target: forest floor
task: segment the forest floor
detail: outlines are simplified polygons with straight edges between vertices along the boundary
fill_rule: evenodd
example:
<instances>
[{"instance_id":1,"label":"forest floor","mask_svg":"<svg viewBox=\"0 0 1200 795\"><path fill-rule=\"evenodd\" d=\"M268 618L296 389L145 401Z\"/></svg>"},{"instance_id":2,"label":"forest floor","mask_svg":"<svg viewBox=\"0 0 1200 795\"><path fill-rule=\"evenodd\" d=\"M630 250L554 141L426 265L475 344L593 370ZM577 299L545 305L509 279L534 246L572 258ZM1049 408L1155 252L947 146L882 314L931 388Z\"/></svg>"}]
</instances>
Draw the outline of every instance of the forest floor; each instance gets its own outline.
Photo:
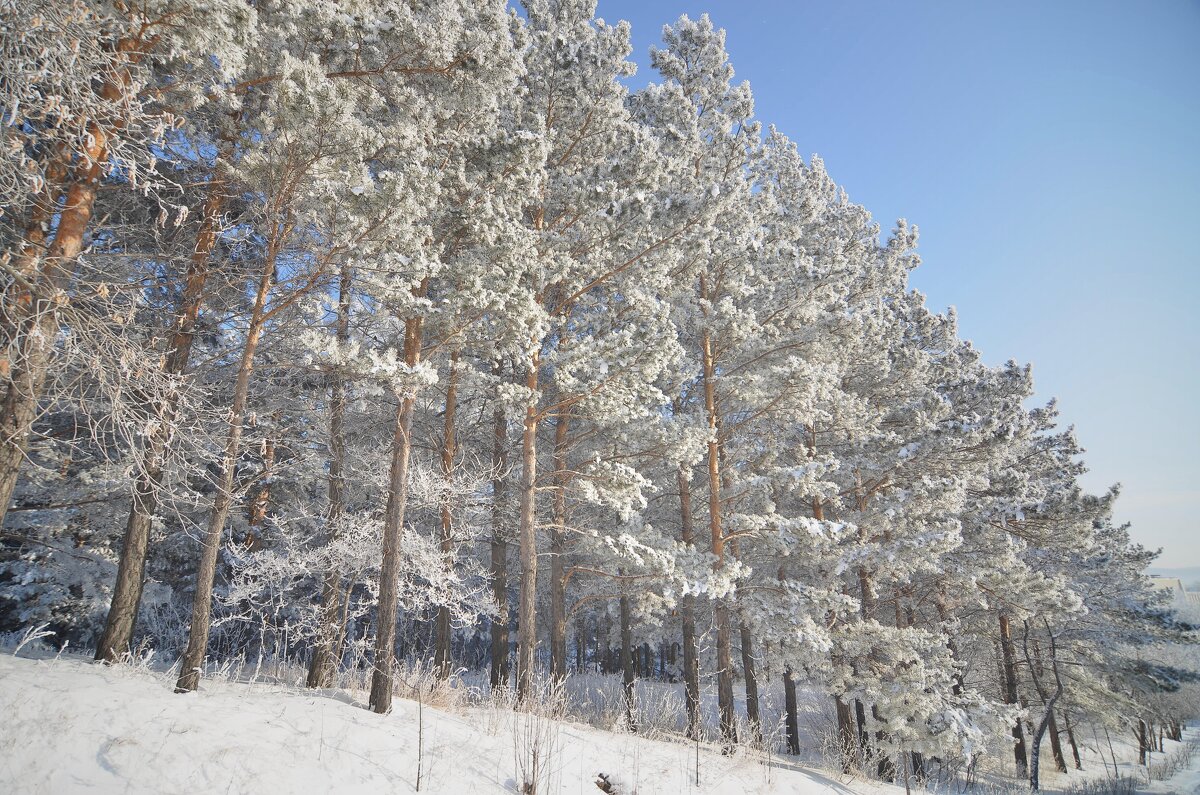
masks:
<instances>
[{"instance_id":1,"label":"forest floor","mask_svg":"<svg viewBox=\"0 0 1200 795\"><path fill-rule=\"evenodd\" d=\"M369 713L351 692L339 690L311 691L288 685L207 679L197 693L174 695L172 675L142 667L97 665L82 657L13 656L5 652L0 661L0 792L41 793L101 792L148 793L426 792L463 794L521 792L521 783L537 780L537 793L598 794L597 780L603 774L614 793L782 793L854 795L900 795L905 788L837 774L776 756L742 751L730 758L711 746L659 741L493 706L441 709L398 698L389 716ZM1200 793L1200 753L1188 768L1146 790L1157 795Z\"/></svg>"}]
</instances>

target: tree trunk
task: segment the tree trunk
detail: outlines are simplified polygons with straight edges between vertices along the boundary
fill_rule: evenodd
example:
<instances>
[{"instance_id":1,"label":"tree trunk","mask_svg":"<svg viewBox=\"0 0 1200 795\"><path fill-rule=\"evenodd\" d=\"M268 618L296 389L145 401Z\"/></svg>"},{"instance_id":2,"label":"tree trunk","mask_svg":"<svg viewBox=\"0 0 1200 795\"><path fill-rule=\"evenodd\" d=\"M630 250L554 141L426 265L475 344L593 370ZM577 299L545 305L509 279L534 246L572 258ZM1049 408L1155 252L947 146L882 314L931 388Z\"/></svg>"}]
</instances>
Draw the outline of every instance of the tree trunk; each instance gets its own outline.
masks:
<instances>
[{"instance_id":1,"label":"tree trunk","mask_svg":"<svg viewBox=\"0 0 1200 795\"><path fill-rule=\"evenodd\" d=\"M587 641L586 639L587 627L586 619L581 615L576 619L575 638L575 654L576 658L575 667L576 672L583 672L586 662L586 651Z\"/></svg>"},{"instance_id":2,"label":"tree trunk","mask_svg":"<svg viewBox=\"0 0 1200 795\"><path fill-rule=\"evenodd\" d=\"M401 556L400 545L407 499L408 477L415 395L410 393L402 395L396 414L392 444L388 498L384 522L374 667L369 702L370 709L383 715L390 710L393 686L396 627L398 611L398 592ZM406 366L415 367L420 359L422 335L422 320L418 317L405 320L404 354Z\"/></svg>"},{"instance_id":3,"label":"tree trunk","mask_svg":"<svg viewBox=\"0 0 1200 795\"><path fill-rule=\"evenodd\" d=\"M864 703L859 699L855 699L854 704L858 742L861 755L864 761L869 760L873 755L873 750L868 729Z\"/></svg>"},{"instance_id":4,"label":"tree trunk","mask_svg":"<svg viewBox=\"0 0 1200 795\"><path fill-rule=\"evenodd\" d=\"M881 730L877 730L875 735L877 743L876 751L877 755L877 774L880 779L887 782L894 782L896 777L896 767L892 758L884 749L883 741L887 735ZM877 705L872 705L872 716L877 721L882 722L883 718Z\"/></svg>"},{"instance_id":5,"label":"tree trunk","mask_svg":"<svg viewBox=\"0 0 1200 795\"><path fill-rule=\"evenodd\" d=\"M702 335L702 358L705 406L709 433L707 460L708 473L711 550L715 557L714 570L720 570L724 565L724 541L722 525L720 461L720 441L718 437L718 420L716 406L716 369L710 332L706 329ZM737 741L736 722L733 691L733 673L730 612L725 599L716 599L714 603L714 622L716 629L716 654L720 726L724 749L727 753ZM701 297L707 296L704 280L701 276Z\"/></svg>"},{"instance_id":6,"label":"tree trunk","mask_svg":"<svg viewBox=\"0 0 1200 795\"><path fill-rule=\"evenodd\" d=\"M1002 654L1003 690L1005 704L1015 705L1019 703L1015 662L1015 654L1011 632L1010 620L1007 614L1002 612L999 617L1000 635L1000 642ZM1012 735L1015 741L1014 748L1014 757L1018 777L1024 777L1028 769L1025 739L1022 727L1019 721L1012 728Z\"/></svg>"},{"instance_id":7,"label":"tree trunk","mask_svg":"<svg viewBox=\"0 0 1200 795\"><path fill-rule=\"evenodd\" d=\"M554 478L553 517L550 535L551 554L550 559L550 632L551 680L556 687L566 680L566 651L565 568L566 522L567 451L569 419L566 413L559 413L556 418L553 457Z\"/></svg>"},{"instance_id":8,"label":"tree trunk","mask_svg":"<svg viewBox=\"0 0 1200 795\"><path fill-rule=\"evenodd\" d=\"M613 652L611 645L612 619L611 614L606 610L603 617L604 623L603 633L598 632L597 639L597 655L601 661L600 668L601 673L611 673L617 670L617 666L612 666ZM603 639L603 652L601 653L600 648L601 634Z\"/></svg>"},{"instance_id":9,"label":"tree trunk","mask_svg":"<svg viewBox=\"0 0 1200 795\"><path fill-rule=\"evenodd\" d=\"M81 250L83 237L90 219L107 149L101 132L100 140L88 148L92 162L81 178L69 188L54 239L48 250L36 289L29 299L26 312L18 323L12 344L5 394L0 407L0 524L4 519L11 503L20 468L26 456L29 432L37 414L48 371L58 327L58 292L65 288L69 280L71 267Z\"/></svg>"},{"instance_id":10,"label":"tree trunk","mask_svg":"<svg viewBox=\"0 0 1200 795\"><path fill-rule=\"evenodd\" d=\"M683 673L687 722L687 735L689 739L698 739L701 729L699 709L700 700L697 645L695 617L695 595L691 593L683 594L681 601ZM690 481L684 468L678 469L678 480L680 492L681 536L684 543L690 547L694 545L694 535L690 485Z\"/></svg>"},{"instance_id":11,"label":"tree trunk","mask_svg":"<svg viewBox=\"0 0 1200 795\"><path fill-rule=\"evenodd\" d=\"M144 573L153 518L157 508L167 450L173 433L179 395L173 390L159 409L160 422L151 433L140 455L142 463L135 482L133 499L127 520L112 600L95 656L97 660L115 662L130 649L139 611L144 582ZM214 179L207 196L193 254L189 261L183 295L175 314L173 328L162 370L165 374L177 376L184 372L188 364L197 319L203 300L211 253L218 238L220 217L224 207L225 195L220 182Z\"/></svg>"},{"instance_id":12,"label":"tree trunk","mask_svg":"<svg viewBox=\"0 0 1200 795\"><path fill-rule=\"evenodd\" d=\"M635 717L635 678L633 656L629 598L623 592L620 599L621 666L624 696L628 726L632 732L637 732L637 725Z\"/></svg>"},{"instance_id":13,"label":"tree trunk","mask_svg":"<svg viewBox=\"0 0 1200 795\"><path fill-rule=\"evenodd\" d=\"M798 723L797 689L795 680L791 667L786 667L783 674L783 680L785 695L785 724L787 748L787 754L798 755L800 751L800 745Z\"/></svg>"},{"instance_id":14,"label":"tree trunk","mask_svg":"<svg viewBox=\"0 0 1200 795\"><path fill-rule=\"evenodd\" d=\"M491 656L490 683L493 690L508 686L510 681L509 650L509 610L507 588L507 543L504 526L507 519L504 503L507 491L508 449L507 422L504 409L500 407L493 411L493 449L492 454L493 484L491 555L490 575L493 599L499 613L490 626Z\"/></svg>"},{"instance_id":15,"label":"tree trunk","mask_svg":"<svg viewBox=\"0 0 1200 795\"><path fill-rule=\"evenodd\" d=\"M762 743L759 697L755 663L753 655L753 641L749 627L743 622L740 627L741 655L742 661L748 722L755 742Z\"/></svg>"},{"instance_id":16,"label":"tree trunk","mask_svg":"<svg viewBox=\"0 0 1200 795\"><path fill-rule=\"evenodd\" d=\"M260 276L229 413L226 442L221 465L221 474L207 528L202 540L201 554L193 602L188 643L181 662L180 673L175 689L177 693L194 691L198 685L206 652L211 623L212 597L221 538L234 497L234 481L255 353L263 330L266 301L273 281L278 253L276 248L266 259Z\"/></svg>"},{"instance_id":17,"label":"tree trunk","mask_svg":"<svg viewBox=\"0 0 1200 795\"><path fill-rule=\"evenodd\" d=\"M537 406L539 354L535 353L531 359L526 377L530 403L527 407L523 425L522 446L522 469L520 487L520 513L519 522L521 573L518 623L517 702L524 702L530 697L534 678L534 662L537 639L536 612L537 580L536 495L537 465L536 446L539 417Z\"/></svg>"},{"instance_id":18,"label":"tree trunk","mask_svg":"<svg viewBox=\"0 0 1200 795\"><path fill-rule=\"evenodd\" d=\"M1064 711L1063 715L1065 731L1067 735L1069 745L1072 751L1074 765L1076 770L1082 770L1082 766L1080 754L1070 718L1069 713Z\"/></svg>"},{"instance_id":19,"label":"tree trunk","mask_svg":"<svg viewBox=\"0 0 1200 795\"><path fill-rule=\"evenodd\" d=\"M906 605L904 611L905 621L901 623L901 595L898 589L895 593L896 628L913 628L916 623L916 614L911 604ZM924 782L926 775L924 756L919 752L913 750L910 754L911 769L914 779L919 782ZM961 683L955 674L952 692L957 695L961 692ZM952 639L948 639L947 646L951 653L952 659L955 659L956 652Z\"/></svg>"},{"instance_id":20,"label":"tree trunk","mask_svg":"<svg viewBox=\"0 0 1200 795\"><path fill-rule=\"evenodd\" d=\"M1052 755L1056 765L1056 769L1061 773L1067 773L1068 769L1063 750L1060 736L1053 710L1047 710L1048 732L1052 751Z\"/></svg>"},{"instance_id":21,"label":"tree trunk","mask_svg":"<svg viewBox=\"0 0 1200 795\"><path fill-rule=\"evenodd\" d=\"M1040 790L1039 772L1040 750L1040 745L1044 734L1053 719L1053 712L1055 704L1063 692L1063 686L1056 669L1055 672L1057 686L1056 691L1048 700L1043 717L1036 729L1031 740L1031 748L1029 768L1029 778L1031 790L1035 792ZM1052 645L1051 654L1055 654Z\"/></svg>"},{"instance_id":22,"label":"tree trunk","mask_svg":"<svg viewBox=\"0 0 1200 795\"><path fill-rule=\"evenodd\" d=\"M1052 754L1059 772L1066 773L1067 769L1053 709L1047 709L1045 717L1048 723L1048 732L1052 750ZM1039 695L1045 700L1046 695L1042 681L1045 672L1039 645L1035 640L1033 647L1034 660L1030 663L1036 672L1035 685ZM1026 624L1025 648L1028 655L1028 624Z\"/></svg>"},{"instance_id":23,"label":"tree trunk","mask_svg":"<svg viewBox=\"0 0 1200 795\"><path fill-rule=\"evenodd\" d=\"M457 454L456 425L458 362L459 354L457 350L450 354L450 367L445 402L443 436L441 454L441 468L447 491L440 507L440 547L446 567L452 566L454 552L452 518L449 487L453 477L454 461ZM436 621L435 659L435 675L441 679L448 679L451 671L451 648L452 632L449 606L439 606Z\"/></svg>"},{"instance_id":24,"label":"tree trunk","mask_svg":"<svg viewBox=\"0 0 1200 795\"><path fill-rule=\"evenodd\" d=\"M842 769L844 773L849 773L852 769L854 757L855 737L856 737L854 721L850 706L843 700L841 695L834 696L837 721L837 738L838 750L842 763Z\"/></svg>"},{"instance_id":25,"label":"tree trunk","mask_svg":"<svg viewBox=\"0 0 1200 795\"><path fill-rule=\"evenodd\" d=\"M18 269L27 274L32 288L29 295L15 302L22 309L14 319L16 327L11 345L3 399L0 403L0 526L5 519L26 453L29 433L36 416L47 376L58 325L58 302L70 279L72 266L83 248L83 240L92 216L100 180L108 161L110 132L91 122L80 160L83 167L66 192L54 235L38 274L37 244L45 238L45 229L40 229L27 239L29 254L17 263ZM100 87L101 97L112 102L119 102L129 89L131 79L127 69L120 68L116 80L105 80ZM145 43L138 37L120 39L115 48L135 62L144 54ZM65 171L71 153L56 153L50 171Z\"/></svg>"},{"instance_id":26,"label":"tree trunk","mask_svg":"<svg viewBox=\"0 0 1200 795\"><path fill-rule=\"evenodd\" d=\"M324 576L318 630L306 683L309 688L323 688L332 686L337 666L337 652L342 626L342 586L340 573L334 565ZM327 509L325 517L327 544L337 538L345 506L345 471L346 445L344 419L347 397L345 376L341 370L335 369L331 376L330 393L330 454ZM343 261L340 273L337 318L335 335L340 348L349 341L351 269L348 261Z\"/></svg>"}]
</instances>

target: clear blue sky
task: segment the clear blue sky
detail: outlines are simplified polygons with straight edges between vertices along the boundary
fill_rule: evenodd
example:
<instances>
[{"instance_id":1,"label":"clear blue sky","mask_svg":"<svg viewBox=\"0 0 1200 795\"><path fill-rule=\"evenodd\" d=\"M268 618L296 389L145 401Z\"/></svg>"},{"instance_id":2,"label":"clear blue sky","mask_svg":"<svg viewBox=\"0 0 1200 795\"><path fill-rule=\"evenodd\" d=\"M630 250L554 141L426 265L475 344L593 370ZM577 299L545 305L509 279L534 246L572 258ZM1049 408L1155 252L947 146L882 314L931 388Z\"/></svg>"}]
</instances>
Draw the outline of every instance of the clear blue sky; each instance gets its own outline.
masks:
<instances>
[{"instance_id":1,"label":"clear blue sky","mask_svg":"<svg viewBox=\"0 0 1200 795\"><path fill-rule=\"evenodd\" d=\"M752 83L759 117L794 138L803 153L820 153L833 177L887 229L899 216L919 225L924 263L911 280L935 308L958 307L961 333L983 351L988 362L1032 361L1039 398L1059 397L1063 423L1074 424L1087 451L1086 487L1096 492L1119 480L1124 486L1117 519L1133 522L1134 539L1163 551L1162 566L1200 566L1200 422L1198 418L1200 253L1195 240L1200 221L1200 3L1183 0L967 3L878 0L599 0L598 17L632 22L639 83L653 79L646 55L666 22L706 12L728 32L727 45L737 76Z\"/></svg>"}]
</instances>

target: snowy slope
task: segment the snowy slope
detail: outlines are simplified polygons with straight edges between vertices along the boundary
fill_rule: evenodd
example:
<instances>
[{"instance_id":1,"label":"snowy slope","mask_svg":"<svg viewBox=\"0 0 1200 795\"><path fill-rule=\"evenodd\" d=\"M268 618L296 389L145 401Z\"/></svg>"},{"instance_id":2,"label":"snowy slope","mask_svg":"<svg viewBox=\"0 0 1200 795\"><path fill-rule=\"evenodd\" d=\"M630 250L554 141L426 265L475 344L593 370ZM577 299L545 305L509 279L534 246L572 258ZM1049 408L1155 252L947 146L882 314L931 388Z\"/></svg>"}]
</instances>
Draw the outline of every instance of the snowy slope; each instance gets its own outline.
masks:
<instances>
[{"instance_id":1,"label":"snowy slope","mask_svg":"<svg viewBox=\"0 0 1200 795\"><path fill-rule=\"evenodd\" d=\"M414 792L418 770L418 704L398 699L394 712L382 718L352 703L350 696L334 692L316 693L270 685L206 681L198 694L174 695L170 676L127 667L105 668L80 659L36 660L3 655L0 662L0 792L68 793L77 791L148 793ZM454 715L425 707L420 791L462 794L515 792L535 740L541 743L542 793L598 793L596 775L606 773L619 793L870 793L898 795L904 788L835 780L815 771L763 764L762 758L726 758L706 747L699 754L700 787L696 787L696 750L693 746L654 741L485 707Z\"/></svg>"}]
</instances>

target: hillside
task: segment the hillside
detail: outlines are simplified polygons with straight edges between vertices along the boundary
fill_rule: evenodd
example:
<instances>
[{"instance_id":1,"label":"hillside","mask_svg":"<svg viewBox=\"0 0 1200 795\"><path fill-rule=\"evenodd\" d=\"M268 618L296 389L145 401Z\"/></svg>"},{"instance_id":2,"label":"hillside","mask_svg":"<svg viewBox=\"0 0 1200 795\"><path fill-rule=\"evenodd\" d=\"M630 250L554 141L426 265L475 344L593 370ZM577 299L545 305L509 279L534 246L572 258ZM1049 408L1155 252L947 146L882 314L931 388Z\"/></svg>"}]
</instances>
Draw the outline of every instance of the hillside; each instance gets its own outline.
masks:
<instances>
[{"instance_id":1,"label":"hillside","mask_svg":"<svg viewBox=\"0 0 1200 795\"><path fill-rule=\"evenodd\" d=\"M532 764L532 748L539 747L541 793L594 793L597 776L606 774L616 793L700 793L900 793L902 788L865 782L838 782L817 771L763 764L762 757L725 758L711 748L663 742L489 708L453 714L397 699L393 712L383 718L363 709L341 690L316 693L281 686L206 680L200 692L176 696L168 675L121 666L105 668L77 658L35 660L0 654L0 709L7 718L0 726L0 792L55 793L82 791L147 793L248 792L415 792L420 771L422 793L513 793Z\"/></svg>"}]
</instances>

